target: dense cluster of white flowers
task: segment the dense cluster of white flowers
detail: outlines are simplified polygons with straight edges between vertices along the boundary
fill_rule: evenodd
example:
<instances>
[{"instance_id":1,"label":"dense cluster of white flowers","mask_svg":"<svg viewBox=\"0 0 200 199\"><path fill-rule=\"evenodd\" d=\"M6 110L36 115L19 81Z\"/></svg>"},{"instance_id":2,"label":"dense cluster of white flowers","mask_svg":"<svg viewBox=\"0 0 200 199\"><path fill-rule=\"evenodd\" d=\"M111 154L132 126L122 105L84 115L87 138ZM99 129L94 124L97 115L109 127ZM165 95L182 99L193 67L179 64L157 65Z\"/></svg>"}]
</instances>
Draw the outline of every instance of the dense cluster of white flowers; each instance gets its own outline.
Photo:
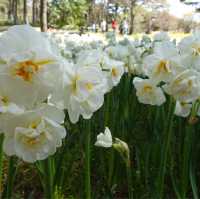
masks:
<instances>
[{"instance_id":1,"label":"dense cluster of white flowers","mask_svg":"<svg viewBox=\"0 0 200 199\"><path fill-rule=\"evenodd\" d=\"M179 116L186 117L190 114L193 106L197 107L196 103L198 106L200 94L200 77L199 64L200 58L199 54L200 50L200 33L196 32L194 34L183 39L178 44L174 41L170 41L169 37L164 33L156 35L151 45L151 50L143 57L142 68L143 73L143 77L134 77L133 83L136 89L136 94L140 102L146 104L156 105L161 106L166 100L165 93L169 95L175 99L176 103L175 114ZM199 110L197 109L195 114L198 114Z\"/></svg>"},{"instance_id":2,"label":"dense cluster of white flowers","mask_svg":"<svg viewBox=\"0 0 200 199\"><path fill-rule=\"evenodd\" d=\"M57 147L61 146L62 140L66 135L66 131L63 125L65 116L64 110L67 110L70 119L72 123L78 122L80 115L85 119L90 119L94 112L98 110L103 105L105 92L107 92L119 83L120 79L124 72L124 66L122 62L112 59L99 47L102 46L100 42L77 46L78 45L70 45L70 41L57 41L42 34L36 31L32 27L25 25L13 26L0 37L0 114L0 128L3 133L5 138L3 147L4 151L7 155L16 155L25 161L29 162L33 162L47 158L50 155L55 153ZM66 58L67 51L70 56ZM59 49L54 43L58 43Z\"/></svg>"},{"instance_id":3,"label":"dense cluster of white flowers","mask_svg":"<svg viewBox=\"0 0 200 199\"><path fill-rule=\"evenodd\" d=\"M4 152L8 155L16 155L25 161L32 162L44 159L55 152L57 147L61 146L62 140L66 135L66 131L63 125L65 116L64 110L67 110L71 122L74 123L78 122L81 115L85 119L90 119L95 111L96 111L104 104L104 95L120 82L120 80L124 73L130 73L134 75L133 83L135 87L138 99L141 103L161 106L166 100L166 94L170 95L177 101L175 114L186 118L190 113L194 104L198 103L200 95L200 80L199 76L200 70L200 34L196 33L190 36L185 38L178 44L170 39L165 33L161 33L155 36L153 40L147 37L143 37L142 40L131 41L126 38L118 42L113 34L108 35L108 42L93 41L87 42L79 36L71 36L67 35L61 38L53 34L45 35L36 31L28 25L12 26L11 28L0 36L0 128L4 135ZM196 114L200 114L199 109Z\"/></svg>"}]
</instances>

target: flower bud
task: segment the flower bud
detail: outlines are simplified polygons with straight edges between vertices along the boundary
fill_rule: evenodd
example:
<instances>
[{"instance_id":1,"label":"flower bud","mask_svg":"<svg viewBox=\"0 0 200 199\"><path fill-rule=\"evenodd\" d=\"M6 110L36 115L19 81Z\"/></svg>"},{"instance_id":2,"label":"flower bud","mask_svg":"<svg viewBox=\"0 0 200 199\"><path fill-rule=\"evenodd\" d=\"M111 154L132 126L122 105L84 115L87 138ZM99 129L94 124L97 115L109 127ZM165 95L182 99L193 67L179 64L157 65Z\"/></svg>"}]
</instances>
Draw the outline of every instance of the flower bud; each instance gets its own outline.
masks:
<instances>
[{"instance_id":1,"label":"flower bud","mask_svg":"<svg viewBox=\"0 0 200 199\"><path fill-rule=\"evenodd\" d=\"M130 166L130 151L128 146L127 143L119 139L120 138L115 138L115 142L113 144L113 148L117 150L121 156L122 158L125 162L127 166Z\"/></svg>"}]
</instances>

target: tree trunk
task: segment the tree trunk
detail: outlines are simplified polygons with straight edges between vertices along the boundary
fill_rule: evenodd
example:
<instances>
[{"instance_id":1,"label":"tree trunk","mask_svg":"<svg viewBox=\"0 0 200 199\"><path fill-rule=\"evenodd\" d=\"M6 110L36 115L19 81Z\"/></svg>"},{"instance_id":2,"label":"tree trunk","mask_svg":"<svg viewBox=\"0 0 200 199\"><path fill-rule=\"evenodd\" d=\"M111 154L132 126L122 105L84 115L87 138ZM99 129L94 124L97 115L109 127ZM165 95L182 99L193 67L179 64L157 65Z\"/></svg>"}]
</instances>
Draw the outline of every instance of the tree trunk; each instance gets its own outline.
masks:
<instances>
[{"instance_id":1,"label":"tree trunk","mask_svg":"<svg viewBox=\"0 0 200 199\"><path fill-rule=\"evenodd\" d=\"M133 28L134 24L134 13L133 9L135 5L135 1L137 0L130 0L130 27L129 34L132 34L134 30L134 26Z\"/></svg>"},{"instance_id":2,"label":"tree trunk","mask_svg":"<svg viewBox=\"0 0 200 199\"><path fill-rule=\"evenodd\" d=\"M12 1L13 0L9 0L8 3L8 21L12 21L13 10Z\"/></svg>"},{"instance_id":3,"label":"tree trunk","mask_svg":"<svg viewBox=\"0 0 200 199\"><path fill-rule=\"evenodd\" d=\"M18 7L18 0L13 0L13 11L14 17L13 15L14 19L14 24L17 24L18 22L18 11L17 13Z\"/></svg>"},{"instance_id":4,"label":"tree trunk","mask_svg":"<svg viewBox=\"0 0 200 199\"><path fill-rule=\"evenodd\" d=\"M24 3L23 7L24 5L23 10L23 18L24 24L27 24L28 23L27 10L27 0L24 0L23 4Z\"/></svg>"},{"instance_id":5,"label":"tree trunk","mask_svg":"<svg viewBox=\"0 0 200 199\"><path fill-rule=\"evenodd\" d=\"M36 0L33 0L32 5L32 24L35 25L36 25L36 20L37 22L36 17L36 13L37 7L35 6L37 6L36 2L37 4Z\"/></svg>"},{"instance_id":6,"label":"tree trunk","mask_svg":"<svg viewBox=\"0 0 200 199\"><path fill-rule=\"evenodd\" d=\"M93 0L88 0L88 4L89 4L88 8L87 21L87 26L90 26L92 24L90 23L94 21L92 21L93 9Z\"/></svg>"},{"instance_id":7,"label":"tree trunk","mask_svg":"<svg viewBox=\"0 0 200 199\"><path fill-rule=\"evenodd\" d=\"M36 23L39 23L40 19L40 1L38 0L36 0Z\"/></svg>"},{"instance_id":8,"label":"tree trunk","mask_svg":"<svg viewBox=\"0 0 200 199\"><path fill-rule=\"evenodd\" d=\"M109 0L107 1L108 0L104 1L104 7L105 13L106 27L106 32L108 32L109 28L108 23L109 25L109 21L108 10L108 4L111 2Z\"/></svg>"},{"instance_id":9,"label":"tree trunk","mask_svg":"<svg viewBox=\"0 0 200 199\"><path fill-rule=\"evenodd\" d=\"M46 32L47 30L47 0L40 0L40 27L42 32Z\"/></svg>"}]
</instances>

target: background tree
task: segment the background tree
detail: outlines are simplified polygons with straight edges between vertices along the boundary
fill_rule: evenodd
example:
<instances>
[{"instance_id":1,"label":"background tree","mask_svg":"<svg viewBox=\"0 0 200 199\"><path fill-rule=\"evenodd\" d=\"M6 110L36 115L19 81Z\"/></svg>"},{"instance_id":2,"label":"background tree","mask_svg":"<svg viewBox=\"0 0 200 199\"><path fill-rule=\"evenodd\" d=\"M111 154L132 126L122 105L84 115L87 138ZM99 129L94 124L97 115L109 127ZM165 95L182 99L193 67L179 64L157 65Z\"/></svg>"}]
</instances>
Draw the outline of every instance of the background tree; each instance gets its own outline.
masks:
<instances>
[{"instance_id":1,"label":"background tree","mask_svg":"<svg viewBox=\"0 0 200 199\"><path fill-rule=\"evenodd\" d=\"M93 18L93 13L95 4L95 0L88 0L86 1L88 5L87 20L87 25L90 26L91 21L95 20ZM102 3L104 2L103 0Z\"/></svg>"},{"instance_id":2,"label":"background tree","mask_svg":"<svg viewBox=\"0 0 200 199\"><path fill-rule=\"evenodd\" d=\"M132 34L133 33L134 25L134 8L136 1L137 0L130 0L130 27L129 34Z\"/></svg>"},{"instance_id":3,"label":"background tree","mask_svg":"<svg viewBox=\"0 0 200 199\"><path fill-rule=\"evenodd\" d=\"M32 23L35 27L36 26L39 20L40 16L39 12L40 4L39 0L32 0Z\"/></svg>"},{"instance_id":4,"label":"background tree","mask_svg":"<svg viewBox=\"0 0 200 199\"><path fill-rule=\"evenodd\" d=\"M87 20L86 17L87 19L88 4L86 0L80 0L76 1L72 0L53 0L50 5L49 10L49 17L50 25L56 27L62 27L66 25L76 26L76 27L85 25Z\"/></svg>"},{"instance_id":5,"label":"background tree","mask_svg":"<svg viewBox=\"0 0 200 199\"><path fill-rule=\"evenodd\" d=\"M27 0L23 0L23 20L25 24L28 22L27 13Z\"/></svg>"},{"instance_id":6,"label":"background tree","mask_svg":"<svg viewBox=\"0 0 200 199\"><path fill-rule=\"evenodd\" d=\"M47 0L40 0L40 27L42 32L46 32L47 30Z\"/></svg>"},{"instance_id":7,"label":"background tree","mask_svg":"<svg viewBox=\"0 0 200 199\"><path fill-rule=\"evenodd\" d=\"M38 0L33 0L32 3L32 24L35 25L36 25L36 1Z\"/></svg>"},{"instance_id":8,"label":"background tree","mask_svg":"<svg viewBox=\"0 0 200 199\"><path fill-rule=\"evenodd\" d=\"M17 24L18 22L18 0L13 0L12 5L13 9L12 7L13 11L14 24Z\"/></svg>"},{"instance_id":9,"label":"background tree","mask_svg":"<svg viewBox=\"0 0 200 199\"><path fill-rule=\"evenodd\" d=\"M13 1L12 0L8 0L8 21L11 21L12 20L13 10L13 3L12 5Z\"/></svg>"},{"instance_id":10,"label":"background tree","mask_svg":"<svg viewBox=\"0 0 200 199\"><path fill-rule=\"evenodd\" d=\"M136 13L134 12L138 9L135 10L136 7L141 6L145 9L141 9L145 12L144 13L140 13L142 18L143 18L145 22L146 23L142 22L141 26L143 26L145 24L147 25L145 32L150 32L151 30L151 25L152 23L150 18L149 20L149 13L153 12L154 13L158 13L156 12L167 10L168 6L167 1L165 0L110 0L110 3L114 3L112 4L118 3L120 7L127 8L124 10L129 10L129 14L128 17L125 13L125 15L129 22L129 33L131 34L133 33L135 28L134 26L135 20L134 21ZM143 14L144 14L147 14L148 12L148 16L146 15L145 18ZM147 23L148 21L148 25Z\"/></svg>"}]
</instances>

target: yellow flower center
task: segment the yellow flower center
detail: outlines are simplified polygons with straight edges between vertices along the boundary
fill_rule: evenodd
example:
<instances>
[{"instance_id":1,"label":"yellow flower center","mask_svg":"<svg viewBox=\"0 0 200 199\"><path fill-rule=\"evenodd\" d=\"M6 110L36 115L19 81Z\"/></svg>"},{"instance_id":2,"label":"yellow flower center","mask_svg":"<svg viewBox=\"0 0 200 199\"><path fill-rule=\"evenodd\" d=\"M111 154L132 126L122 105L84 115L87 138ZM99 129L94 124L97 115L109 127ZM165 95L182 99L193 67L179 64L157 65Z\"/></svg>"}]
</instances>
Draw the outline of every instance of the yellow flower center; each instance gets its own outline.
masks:
<instances>
[{"instance_id":1,"label":"yellow flower center","mask_svg":"<svg viewBox=\"0 0 200 199\"><path fill-rule=\"evenodd\" d=\"M77 88L77 80L81 79L80 78L77 74L72 81L72 86L71 87L72 93L76 94Z\"/></svg>"},{"instance_id":2,"label":"yellow flower center","mask_svg":"<svg viewBox=\"0 0 200 199\"><path fill-rule=\"evenodd\" d=\"M8 97L4 96L1 96L0 99L3 103L4 105L8 105L9 101Z\"/></svg>"},{"instance_id":3,"label":"yellow flower center","mask_svg":"<svg viewBox=\"0 0 200 199\"><path fill-rule=\"evenodd\" d=\"M169 73L170 71L168 66L166 65L168 65L168 61L162 60L161 60L157 66L156 68L156 72L155 72L157 75L163 73Z\"/></svg>"},{"instance_id":4,"label":"yellow flower center","mask_svg":"<svg viewBox=\"0 0 200 199\"><path fill-rule=\"evenodd\" d=\"M183 107L187 106L187 103L185 102L180 102L180 105Z\"/></svg>"},{"instance_id":5,"label":"yellow flower center","mask_svg":"<svg viewBox=\"0 0 200 199\"><path fill-rule=\"evenodd\" d=\"M118 70L116 68L112 68L112 76L117 77L118 75Z\"/></svg>"},{"instance_id":6,"label":"yellow flower center","mask_svg":"<svg viewBox=\"0 0 200 199\"><path fill-rule=\"evenodd\" d=\"M143 92L145 93L149 93L152 92L153 89L152 86L149 85L145 85L143 88Z\"/></svg>"},{"instance_id":7,"label":"yellow flower center","mask_svg":"<svg viewBox=\"0 0 200 199\"><path fill-rule=\"evenodd\" d=\"M195 56L199 56L200 54L200 45L199 44L195 44L192 46L193 52L192 54Z\"/></svg>"},{"instance_id":8,"label":"yellow flower center","mask_svg":"<svg viewBox=\"0 0 200 199\"><path fill-rule=\"evenodd\" d=\"M93 89L94 85L91 83L86 83L85 85L87 90L90 91Z\"/></svg>"},{"instance_id":9,"label":"yellow flower center","mask_svg":"<svg viewBox=\"0 0 200 199\"><path fill-rule=\"evenodd\" d=\"M187 85L188 87L183 90L180 91L180 95L183 96L190 94L190 93L192 89L193 84L192 80L188 80Z\"/></svg>"},{"instance_id":10,"label":"yellow flower center","mask_svg":"<svg viewBox=\"0 0 200 199\"><path fill-rule=\"evenodd\" d=\"M39 124L41 121L41 119L39 119L34 121L30 124L29 124L28 128L36 129Z\"/></svg>"},{"instance_id":11,"label":"yellow flower center","mask_svg":"<svg viewBox=\"0 0 200 199\"><path fill-rule=\"evenodd\" d=\"M37 73L42 66L45 65L50 64L54 62L53 60L42 60L38 61L28 60L26 61L20 62L14 65L14 68L12 72L15 76L17 76L21 77L24 81L28 81L28 82L32 81L33 77L33 75Z\"/></svg>"},{"instance_id":12,"label":"yellow flower center","mask_svg":"<svg viewBox=\"0 0 200 199\"><path fill-rule=\"evenodd\" d=\"M44 142L45 138L46 140L45 132L43 132L38 135L39 136L33 137L27 136L23 136L22 142L28 146L33 147L31 146L36 145L42 142Z\"/></svg>"},{"instance_id":13,"label":"yellow flower center","mask_svg":"<svg viewBox=\"0 0 200 199\"><path fill-rule=\"evenodd\" d=\"M183 96L187 95L191 92L193 84L193 82L190 78L187 82L187 87L183 89L180 90L179 93L182 97ZM175 88L180 86L182 81L184 80L183 77L180 77L176 79L173 83L172 87L176 87Z\"/></svg>"}]
</instances>

